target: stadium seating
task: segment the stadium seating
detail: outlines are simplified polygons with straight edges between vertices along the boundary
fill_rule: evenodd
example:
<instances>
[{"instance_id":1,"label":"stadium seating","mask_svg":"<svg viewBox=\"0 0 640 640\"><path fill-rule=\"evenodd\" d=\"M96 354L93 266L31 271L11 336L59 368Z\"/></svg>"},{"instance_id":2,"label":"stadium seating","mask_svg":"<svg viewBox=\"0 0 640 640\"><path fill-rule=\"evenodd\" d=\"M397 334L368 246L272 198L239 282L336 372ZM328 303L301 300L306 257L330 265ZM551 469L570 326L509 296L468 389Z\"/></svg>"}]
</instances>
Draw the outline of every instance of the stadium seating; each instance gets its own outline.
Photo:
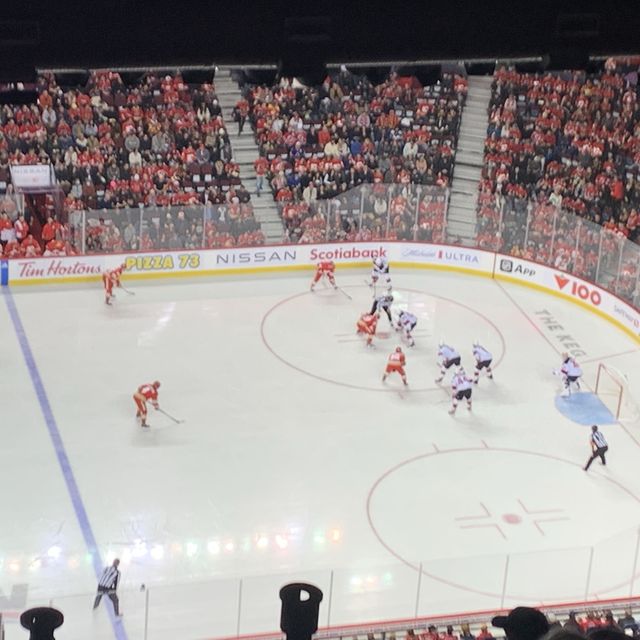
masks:
<instances>
[{"instance_id":1,"label":"stadium seating","mask_svg":"<svg viewBox=\"0 0 640 640\"><path fill-rule=\"evenodd\" d=\"M107 71L91 72L85 86L66 86L53 74L43 74L38 79L38 105L5 106L0 116L0 182L10 183L9 165L51 162L64 195L64 211L57 237L65 246L63 252L73 251L73 234L66 219L76 211L97 210L102 212L91 229L88 250L111 251L134 250L150 243L156 248L183 247L192 245L205 246L258 244L264 241L254 216L248 192L242 186L212 82L189 86L179 74L161 76L146 73L137 81L125 85L119 73ZM203 229L206 205L216 209ZM158 221L160 233L154 234L152 220ZM137 226L141 207L147 212ZM134 232L125 233L126 226L132 222ZM42 241L39 249L48 250Z\"/></svg>"},{"instance_id":2,"label":"stadium seating","mask_svg":"<svg viewBox=\"0 0 640 640\"><path fill-rule=\"evenodd\" d=\"M442 219L435 226L442 226L447 209L441 195L452 177L461 112L467 91L466 78L444 73L439 83L423 87L415 77L402 77L393 71L382 84L374 85L365 77L343 71L327 77L321 86L305 87L286 79L276 86L246 86L245 93L249 115L262 156L266 161L266 179L280 208L288 239L293 242L312 242L326 238L393 239L418 237L417 229L433 226L431 219L416 223L413 213L416 207L442 209ZM335 214L335 209L356 211L350 190L363 186L355 195L373 205L376 198L376 185L396 185L396 190L388 189L387 209L394 205L391 224L378 224L379 213L369 217L369 224L361 224L360 214L353 214L349 223L341 213L339 221L327 227L328 217ZM325 200L337 201L330 211L319 203ZM410 184L426 187L422 192L406 189ZM405 202L411 213L402 210Z\"/></svg>"}]
</instances>

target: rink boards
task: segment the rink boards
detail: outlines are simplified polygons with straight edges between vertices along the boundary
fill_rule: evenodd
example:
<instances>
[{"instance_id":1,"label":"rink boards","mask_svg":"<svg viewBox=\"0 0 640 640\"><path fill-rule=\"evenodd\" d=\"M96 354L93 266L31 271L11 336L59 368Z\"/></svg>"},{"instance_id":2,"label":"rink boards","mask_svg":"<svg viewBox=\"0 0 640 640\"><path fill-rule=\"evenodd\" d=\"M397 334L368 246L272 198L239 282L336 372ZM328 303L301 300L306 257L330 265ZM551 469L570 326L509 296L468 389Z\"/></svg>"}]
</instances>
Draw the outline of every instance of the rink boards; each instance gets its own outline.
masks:
<instances>
[{"instance_id":1,"label":"rink boards","mask_svg":"<svg viewBox=\"0 0 640 640\"><path fill-rule=\"evenodd\" d=\"M103 271L124 263L128 266L125 279L130 280L267 273L312 269L320 260L333 260L339 268L367 268L373 259L384 256L394 268L430 269L443 270L513 282L566 299L606 319L640 343L640 314L634 307L601 287L563 271L530 261L488 251L450 245L400 242L381 242L355 243L281 245L203 250L161 251L144 253L32 258L0 261L1 283L12 287L53 284L98 282Z\"/></svg>"}]
</instances>

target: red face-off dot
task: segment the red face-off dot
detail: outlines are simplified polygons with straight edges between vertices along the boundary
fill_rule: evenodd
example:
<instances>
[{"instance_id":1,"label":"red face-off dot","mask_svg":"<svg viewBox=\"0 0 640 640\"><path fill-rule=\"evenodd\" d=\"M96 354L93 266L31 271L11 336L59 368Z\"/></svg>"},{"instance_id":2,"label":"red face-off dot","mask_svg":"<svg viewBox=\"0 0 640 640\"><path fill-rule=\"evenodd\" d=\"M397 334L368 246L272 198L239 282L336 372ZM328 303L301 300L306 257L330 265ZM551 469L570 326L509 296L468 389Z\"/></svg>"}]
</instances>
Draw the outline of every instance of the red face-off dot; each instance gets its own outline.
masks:
<instances>
[{"instance_id":1,"label":"red face-off dot","mask_svg":"<svg viewBox=\"0 0 640 640\"><path fill-rule=\"evenodd\" d=\"M511 513L506 513L508 514L503 514L502 518L505 523L513 525L518 524L519 524L523 521L519 515Z\"/></svg>"}]
</instances>

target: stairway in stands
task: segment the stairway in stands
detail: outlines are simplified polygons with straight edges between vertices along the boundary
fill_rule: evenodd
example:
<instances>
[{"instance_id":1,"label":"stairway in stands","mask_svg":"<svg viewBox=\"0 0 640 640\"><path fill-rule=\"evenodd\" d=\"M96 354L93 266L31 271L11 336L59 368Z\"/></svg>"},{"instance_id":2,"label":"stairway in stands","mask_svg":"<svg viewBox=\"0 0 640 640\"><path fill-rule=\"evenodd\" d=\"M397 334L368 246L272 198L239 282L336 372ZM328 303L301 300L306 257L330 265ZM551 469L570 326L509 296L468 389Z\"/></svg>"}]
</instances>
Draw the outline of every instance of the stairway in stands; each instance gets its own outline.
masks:
<instances>
[{"instance_id":1,"label":"stairway in stands","mask_svg":"<svg viewBox=\"0 0 640 640\"><path fill-rule=\"evenodd\" d=\"M234 159L239 164L242 183L249 190L256 219L260 224L267 242L272 243L282 242L283 236L283 227L274 201L269 188L264 189L260 198L256 196L256 183L253 163L259 157L259 151L249 121L246 122L242 134L238 134L238 124L234 121L232 112L236 104L242 97L238 84L233 78L231 69L219 66L215 75L215 83L216 93L222 110L225 123L229 136Z\"/></svg>"},{"instance_id":2,"label":"stairway in stands","mask_svg":"<svg viewBox=\"0 0 640 640\"><path fill-rule=\"evenodd\" d=\"M463 244L469 246L473 245L476 231L476 208L478 188L481 175L484 145L488 123L488 112L493 78L489 76L469 76L467 99L462 113L460 130L455 161L454 175L451 186L451 193L448 217L448 235L450 243L459 241Z\"/></svg>"}]
</instances>

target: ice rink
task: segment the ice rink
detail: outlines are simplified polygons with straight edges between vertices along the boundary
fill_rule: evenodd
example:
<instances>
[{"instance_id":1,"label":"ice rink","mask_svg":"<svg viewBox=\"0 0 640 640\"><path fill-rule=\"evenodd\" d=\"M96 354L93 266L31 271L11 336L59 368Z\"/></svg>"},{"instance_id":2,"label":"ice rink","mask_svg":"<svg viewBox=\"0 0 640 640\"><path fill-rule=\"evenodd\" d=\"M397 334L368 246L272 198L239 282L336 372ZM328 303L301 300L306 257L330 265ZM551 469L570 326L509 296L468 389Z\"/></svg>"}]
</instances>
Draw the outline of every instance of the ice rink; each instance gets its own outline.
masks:
<instances>
[{"instance_id":1,"label":"ice rink","mask_svg":"<svg viewBox=\"0 0 640 640\"><path fill-rule=\"evenodd\" d=\"M371 290L364 285L365 271L338 270L337 278L347 295L321 286L311 295L308 274L146 285L127 280L135 296L119 292L113 307L105 306L100 288L5 290L0 308L3 525L0 529L0 607L10 616L27 606L54 603L68 618L56 638L142 638L146 621L149 639L200 638L278 629L278 588L289 579L314 581L324 592L321 625L422 615L496 608L505 605L610 598L638 591L634 576L640 519L640 425L631 422L601 426L610 446L607 467L596 462L586 474L589 427L573 422L556 408L560 380L552 375L564 350L576 352L585 372L583 392L593 388L598 361L611 364L628 376L631 396L640 393L640 352L631 338L584 309L544 293L483 278L428 271L393 272L395 309L407 308L419 317L415 348L407 348L408 390L394 377L381 384L386 359L401 339L382 315L374 350L355 335L355 321L371 304ZM480 379L471 414L461 404L455 417L449 416L450 386L437 384L436 350L441 338L459 349L472 372L471 343L477 338L495 355L495 380ZM116 556L122 559L121 601L124 618L114 621L108 600L94 613L91 609L97 571ZM161 380L160 405L184 424L152 412L148 432L137 426L132 394L140 384ZM25 637L18 624L7 624L8 639Z\"/></svg>"}]
</instances>

